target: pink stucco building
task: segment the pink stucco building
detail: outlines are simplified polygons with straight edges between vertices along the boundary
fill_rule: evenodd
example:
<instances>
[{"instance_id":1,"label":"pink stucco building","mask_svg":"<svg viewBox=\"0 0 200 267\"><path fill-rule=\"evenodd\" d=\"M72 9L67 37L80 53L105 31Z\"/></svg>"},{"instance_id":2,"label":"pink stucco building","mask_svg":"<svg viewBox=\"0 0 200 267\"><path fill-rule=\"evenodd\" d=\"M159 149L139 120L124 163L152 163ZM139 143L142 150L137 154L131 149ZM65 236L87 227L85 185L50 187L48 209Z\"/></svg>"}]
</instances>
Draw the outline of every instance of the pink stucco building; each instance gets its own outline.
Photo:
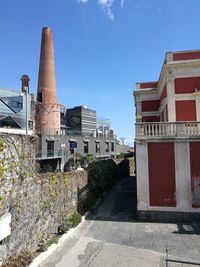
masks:
<instances>
[{"instance_id":1,"label":"pink stucco building","mask_svg":"<svg viewBox=\"0 0 200 267\"><path fill-rule=\"evenodd\" d=\"M196 218L200 218L200 50L193 51L171 52L166 53L158 81L137 83L134 93L136 110L136 133L135 137L136 147L137 192L138 203L137 205L139 218L143 219L162 220L171 220L175 221L180 218L186 220L190 220Z\"/></svg>"}]
</instances>

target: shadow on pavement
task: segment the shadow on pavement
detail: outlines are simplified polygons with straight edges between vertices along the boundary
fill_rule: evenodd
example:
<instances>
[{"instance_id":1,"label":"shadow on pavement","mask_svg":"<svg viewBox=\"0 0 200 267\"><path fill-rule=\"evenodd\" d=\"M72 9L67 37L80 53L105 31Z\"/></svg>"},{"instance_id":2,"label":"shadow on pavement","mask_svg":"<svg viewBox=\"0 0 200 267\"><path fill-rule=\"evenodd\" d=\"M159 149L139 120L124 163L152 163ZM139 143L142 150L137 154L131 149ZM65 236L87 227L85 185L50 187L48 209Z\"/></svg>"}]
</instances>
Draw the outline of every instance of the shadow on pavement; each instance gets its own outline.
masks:
<instances>
[{"instance_id":1,"label":"shadow on pavement","mask_svg":"<svg viewBox=\"0 0 200 267\"><path fill-rule=\"evenodd\" d=\"M189 234L194 235L200 235L200 224L194 223L188 224L190 223L183 224L185 223L181 224L183 223L179 223L177 224L178 230L179 231L175 231L172 233L177 234L182 234L186 235L184 234L189 235L187 234L191 235Z\"/></svg>"},{"instance_id":2,"label":"shadow on pavement","mask_svg":"<svg viewBox=\"0 0 200 267\"><path fill-rule=\"evenodd\" d=\"M102 201L100 203L95 209L87 218L87 220L111 221L129 222L135 221L137 217L137 205L136 184L136 180L135 176L130 176L128 177L123 179L118 182L110 192L106 194Z\"/></svg>"}]
</instances>

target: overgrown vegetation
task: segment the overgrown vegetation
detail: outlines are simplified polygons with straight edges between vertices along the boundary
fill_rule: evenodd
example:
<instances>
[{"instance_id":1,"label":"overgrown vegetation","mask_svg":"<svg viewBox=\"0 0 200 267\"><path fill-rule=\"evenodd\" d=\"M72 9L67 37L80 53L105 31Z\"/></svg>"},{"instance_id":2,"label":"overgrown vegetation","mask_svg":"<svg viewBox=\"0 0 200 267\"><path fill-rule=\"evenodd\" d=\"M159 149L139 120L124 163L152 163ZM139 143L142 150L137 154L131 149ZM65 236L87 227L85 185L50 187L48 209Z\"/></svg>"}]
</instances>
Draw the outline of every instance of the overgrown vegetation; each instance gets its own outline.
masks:
<instances>
[{"instance_id":1,"label":"overgrown vegetation","mask_svg":"<svg viewBox=\"0 0 200 267\"><path fill-rule=\"evenodd\" d=\"M59 224L58 230L58 234L61 235L68 231L71 228L75 227L81 222L82 218L81 214L77 212L73 214L68 220L64 220L60 226Z\"/></svg>"},{"instance_id":2,"label":"overgrown vegetation","mask_svg":"<svg viewBox=\"0 0 200 267\"><path fill-rule=\"evenodd\" d=\"M46 233L42 233L38 236L38 240L39 242L37 252L42 252L47 250L49 246L55 243L56 244L58 243L60 236L67 232L70 229L75 227L81 222L82 218L81 214L80 214L77 212L73 213L68 219L63 220L59 226L58 225L58 230L57 234L50 237L46 237L45 234Z\"/></svg>"},{"instance_id":3,"label":"overgrown vegetation","mask_svg":"<svg viewBox=\"0 0 200 267\"><path fill-rule=\"evenodd\" d=\"M90 191L92 191L94 195L98 197L99 196L103 193L110 190L114 184L119 178L116 163L111 159L107 159L109 160L104 160L94 161L90 163L87 169L88 173L88 184Z\"/></svg>"},{"instance_id":4,"label":"overgrown vegetation","mask_svg":"<svg viewBox=\"0 0 200 267\"><path fill-rule=\"evenodd\" d=\"M4 214L5 210L9 207L19 206L19 201L20 197L18 198L12 196L16 194L16 185L22 185L23 181L30 177L32 177L35 173L32 163L34 150L30 144L31 142L29 138L23 137L18 139L15 137L5 134L1 134L0 139L0 185L1 189L0 204L0 216Z\"/></svg>"},{"instance_id":5,"label":"overgrown vegetation","mask_svg":"<svg viewBox=\"0 0 200 267\"><path fill-rule=\"evenodd\" d=\"M3 136L0 140L0 184L1 188L0 199L0 215L4 213L9 208L14 219L13 222L16 226L12 233L11 238L17 236L16 240L17 248L22 248L21 243L31 247L35 244L35 248L39 243L38 251L43 251L47 249L50 244L58 242L59 236L67 231L71 228L77 226L81 221L81 215L76 212L70 217L68 216L77 210L77 196L80 191L84 192L82 202L85 208L80 211L92 210L97 200L104 192L109 191L121 176L126 176L127 172L127 163L122 163L118 166L112 159L100 160L94 160L93 156L89 154L85 157L77 154L75 160L76 167L81 166L87 168L88 176L88 184L87 181L87 172L82 172L78 173L73 171L69 173L48 173L53 170L51 165L47 165L45 170L46 174L37 174L35 169L34 158L32 154L34 150L30 144L30 140L25 138L16 138L7 136ZM27 251L23 251L11 257L9 257L3 266L5 267L20 266L26 266L32 261L32 254ZM24 217L31 221L37 222L31 229L35 234L35 240L27 240L27 235L29 238L30 224L26 224L24 229L28 234L24 237L23 241L18 238L17 230L19 233L24 226ZM38 213L36 214L34 208L38 208ZM33 214L29 211L33 209Z\"/></svg>"},{"instance_id":6,"label":"overgrown vegetation","mask_svg":"<svg viewBox=\"0 0 200 267\"><path fill-rule=\"evenodd\" d=\"M83 169L87 168L88 164L92 162L94 160L94 156L92 154L88 154L85 156L82 155L78 153L77 154L76 152L75 157L69 159L68 162L68 166L67 166L69 170L72 169L80 167L85 168Z\"/></svg>"},{"instance_id":7,"label":"overgrown vegetation","mask_svg":"<svg viewBox=\"0 0 200 267\"><path fill-rule=\"evenodd\" d=\"M16 253L17 254L11 256L6 259L2 265L2 267L25 267L29 265L32 261L35 256L35 254L29 251L23 251Z\"/></svg>"},{"instance_id":8,"label":"overgrown vegetation","mask_svg":"<svg viewBox=\"0 0 200 267\"><path fill-rule=\"evenodd\" d=\"M104 160L101 160L93 161L89 164L87 168L88 174L88 186L87 184L88 192L86 201L84 205L82 205L82 209L85 211L89 210L92 211L98 198L105 192L111 191L110 190L119 178L119 175L117 166L113 159L108 159Z\"/></svg>"}]
</instances>

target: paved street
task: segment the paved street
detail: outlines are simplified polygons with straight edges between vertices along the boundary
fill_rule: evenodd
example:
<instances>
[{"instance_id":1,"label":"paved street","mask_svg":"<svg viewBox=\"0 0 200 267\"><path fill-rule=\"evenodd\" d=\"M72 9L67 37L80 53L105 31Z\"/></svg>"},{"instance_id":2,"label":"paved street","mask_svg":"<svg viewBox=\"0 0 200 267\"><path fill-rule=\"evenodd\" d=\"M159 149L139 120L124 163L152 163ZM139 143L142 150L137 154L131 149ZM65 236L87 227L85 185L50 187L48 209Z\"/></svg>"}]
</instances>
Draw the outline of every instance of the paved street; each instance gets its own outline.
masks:
<instances>
[{"instance_id":1,"label":"paved street","mask_svg":"<svg viewBox=\"0 0 200 267\"><path fill-rule=\"evenodd\" d=\"M162 267L166 266L165 260L166 250L168 247L170 258L180 259L200 262L200 225L196 224L187 225L183 224L145 223L136 222L135 217L136 200L134 198L135 187L134 178L130 177L117 184L113 190L107 196L99 208L97 213L83 223L81 227L76 231L72 237L68 240L59 248L40 266L45 267L84 267L88 266L103 267L118 266L127 267L131 266L142 267ZM188 265L176 263L168 263L168 267L185 267L194 265Z\"/></svg>"}]
</instances>

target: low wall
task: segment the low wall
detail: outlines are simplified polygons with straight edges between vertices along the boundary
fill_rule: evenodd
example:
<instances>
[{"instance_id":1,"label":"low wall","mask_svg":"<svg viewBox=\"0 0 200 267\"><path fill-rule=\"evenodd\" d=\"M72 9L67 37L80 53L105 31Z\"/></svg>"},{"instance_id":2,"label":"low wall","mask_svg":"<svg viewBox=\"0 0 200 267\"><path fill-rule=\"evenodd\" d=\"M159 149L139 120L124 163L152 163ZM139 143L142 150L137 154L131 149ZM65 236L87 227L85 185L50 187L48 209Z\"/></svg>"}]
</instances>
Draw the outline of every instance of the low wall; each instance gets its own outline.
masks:
<instances>
[{"instance_id":1,"label":"low wall","mask_svg":"<svg viewBox=\"0 0 200 267\"><path fill-rule=\"evenodd\" d=\"M35 251L50 238L54 235L58 234L63 227L68 219L76 212L82 212L92 209L98 197L104 192L110 190L113 185L119 178L119 169L122 177L126 175L127 167L127 160L119 167L112 159L95 161L89 164L87 171L79 170L62 173L54 173L36 174L35 150L37 138L33 136L11 135L0 135L0 230L0 262L10 255L12 256L23 251Z\"/></svg>"},{"instance_id":2,"label":"low wall","mask_svg":"<svg viewBox=\"0 0 200 267\"><path fill-rule=\"evenodd\" d=\"M35 148L35 142L32 137L20 136L6 136L0 136L0 214L0 224L1 230L0 239L0 261L6 257L24 249L33 251L37 249L38 244L53 234L58 233L58 227L75 212L77 211L77 205L79 192L86 186L88 180L86 171L75 171L67 173L49 173L41 175L35 174L35 163L34 158ZM83 202L84 196L81 197Z\"/></svg>"}]
</instances>

